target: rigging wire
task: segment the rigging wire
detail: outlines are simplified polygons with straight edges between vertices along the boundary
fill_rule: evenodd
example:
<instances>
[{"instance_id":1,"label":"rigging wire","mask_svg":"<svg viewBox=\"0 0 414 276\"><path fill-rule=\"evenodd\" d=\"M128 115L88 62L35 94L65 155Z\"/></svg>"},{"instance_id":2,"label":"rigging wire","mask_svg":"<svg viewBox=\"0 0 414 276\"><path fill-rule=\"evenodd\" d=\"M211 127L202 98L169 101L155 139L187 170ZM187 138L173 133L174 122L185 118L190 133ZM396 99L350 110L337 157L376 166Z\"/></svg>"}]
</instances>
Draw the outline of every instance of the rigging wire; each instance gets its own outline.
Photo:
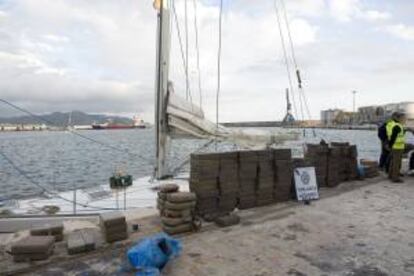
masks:
<instances>
[{"instance_id":1,"label":"rigging wire","mask_svg":"<svg viewBox=\"0 0 414 276\"><path fill-rule=\"evenodd\" d=\"M137 157L148 163L148 165L153 165L153 160L148 159L148 158L136 153L131 152L128 150L122 149L92 138L79 133L72 129L67 129L67 132L72 134L83 139L102 146L117 152L129 154L129 155ZM44 118L31 112L28 110L18 106L4 99L0 99L0 103L1 102L13 108L26 114L39 121L50 125L55 125L55 123Z\"/></svg>"},{"instance_id":2,"label":"rigging wire","mask_svg":"<svg viewBox=\"0 0 414 276\"><path fill-rule=\"evenodd\" d=\"M190 162L190 158L192 153L195 153L200 152L207 148L214 142L215 142L215 139L211 139L191 153L191 154L187 156L187 155L183 158L179 160L179 165L177 165L175 169L170 168L170 170L172 173L172 175L174 175L178 174L183 167Z\"/></svg>"},{"instance_id":3,"label":"rigging wire","mask_svg":"<svg viewBox=\"0 0 414 276\"><path fill-rule=\"evenodd\" d=\"M186 97L187 101L189 98L189 44L188 25L188 0L184 0L184 12L185 38L185 53L186 65L185 69L186 81Z\"/></svg>"},{"instance_id":4,"label":"rigging wire","mask_svg":"<svg viewBox=\"0 0 414 276\"><path fill-rule=\"evenodd\" d=\"M221 89L221 64L222 44L222 27L223 7L223 0L220 0L219 17L219 29L218 46L217 67L217 82L216 103L216 125L218 129L219 121L219 101Z\"/></svg>"},{"instance_id":5,"label":"rigging wire","mask_svg":"<svg viewBox=\"0 0 414 276\"><path fill-rule=\"evenodd\" d=\"M187 67L188 69L187 62L188 62L185 57L185 54L183 42L180 25L179 26L179 21L175 5L175 0L172 1L172 9L174 17L174 19L177 31L177 35L179 44L184 73L186 77L186 97L190 96L191 101L192 101L191 96L191 87L188 78L188 74Z\"/></svg>"},{"instance_id":6,"label":"rigging wire","mask_svg":"<svg viewBox=\"0 0 414 276\"><path fill-rule=\"evenodd\" d=\"M284 0L280 0L281 4L281 8L286 24L289 42L290 44L292 57L295 67L296 71L297 70L299 69L297 61L296 56L295 50L292 37L291 32L290 24L288 19L286 7Z\"/></svg>"},{"instance_id":7,"label":"rigging wire","mask_svg":"<svg viewBox=\"0 0 414 276\"><path fill-rule=\"evenodd\" d=\"M199 39L198 24L197 0L193 0L194 18L195 39L196 55L196 59L198 75L198 80L199 98L199 102L200 108L202 108L203 100L202 90L201 79L200 59Z\"/></svg>"},{"instance_id":8,"label":"rigging wire","mask_svg":"<svg viewBox=\"0 0 414 276\"><path fill-rule=\"evenodd\" d=\"M298 113L297 109L293 83L291 73L290 65L289 61L286 47L285 42L285 38L283 33L281 20L279 12L279 8L277 2L277 0L274 0L274 8L276 15L281 41L285 64L286 66L289 85L292 96L292 99L294 107L295 117L298 118Z\"/></svg>"},{"instance_id":9,"label":"rigging wire","mask_svg":"<svg viewBox=\"0 0 414 276\"><path fill-rule=\"evenodd\" d=\"M302 81L298 64L294 45L291 32L290 21L288 20L287 11L286 5L284 0L279 0L281 1L282 9L284 17L286 24L291 51L293 61L295 68L296 73L298 82L299 93L300 93L303 99L303 101L309 120L312 120L312 116L310 110L308 100L306 96L305 92L303 88ZM315 130L313 128L313 133L315 137L316 135Z\"/></svg>"}]
</instances>

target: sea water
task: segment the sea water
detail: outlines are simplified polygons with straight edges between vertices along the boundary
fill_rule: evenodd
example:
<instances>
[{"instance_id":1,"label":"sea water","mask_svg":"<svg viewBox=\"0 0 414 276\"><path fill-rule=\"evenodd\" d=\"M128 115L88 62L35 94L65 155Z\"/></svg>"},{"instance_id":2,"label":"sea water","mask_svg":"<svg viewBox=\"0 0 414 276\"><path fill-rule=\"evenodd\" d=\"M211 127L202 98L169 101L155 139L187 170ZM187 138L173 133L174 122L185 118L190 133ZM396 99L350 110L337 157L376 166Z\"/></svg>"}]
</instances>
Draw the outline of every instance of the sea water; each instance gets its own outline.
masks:
<instances>
[{"instance_id":1,"label":"sea water","mask_svg":"<svg viewBox=\"0 0 414 276\"><path fill-rule=\"evenodd\" d=\"M110 176L117 171L130 174L135 178L152 175L155 154L154 135L154 129L130 129L126 130L92 130L78 131L81 135L91 139L89 140L67 132L59 131L24 132L0 132L0 186L2 198L15 199L26 198L36 196L42 192L42 188L60 192L75 189L91 188L107 183ZM304 142L318 143L321 139L328 141L349 142L358 146L359 158L377 159L380 151L380 145L375 131L351 130L314 130L307 129L305 134L300 130L301 141L291 143L292 147L297 147ZM174 140L168 156L168 165L173 169L195 151L202 147L207 142L200 140ZM237 147L228 144L220 145L213 144L203 150L229 150ZM182 168L188 170L188 166Z\"/></svg>"}]
</instances>

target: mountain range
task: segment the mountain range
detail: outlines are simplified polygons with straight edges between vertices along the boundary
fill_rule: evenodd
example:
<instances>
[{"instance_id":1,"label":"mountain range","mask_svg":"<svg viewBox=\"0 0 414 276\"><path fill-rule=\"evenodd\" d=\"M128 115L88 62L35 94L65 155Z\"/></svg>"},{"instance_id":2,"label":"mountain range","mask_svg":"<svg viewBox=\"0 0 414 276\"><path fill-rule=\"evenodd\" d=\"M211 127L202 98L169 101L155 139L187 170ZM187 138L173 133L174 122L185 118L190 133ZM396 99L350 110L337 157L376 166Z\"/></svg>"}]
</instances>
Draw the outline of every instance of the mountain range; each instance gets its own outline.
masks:
<instances>
[{"instance_id":1,"label":"mountain range","mask_svg":"<svg viewBox=\"0 0 414 276\"><path fill-rule=\"evenodd\" d=\"M117 124L132 124L133 120L129 118L117 116L113 116L98 114L90 114L79 111L74 111L72 112L63 113L61 112L55 112L47 114L32 116L4 117L0 117L0 124L45 124L50 126L65 127L69 125L69 121L71 121L70 125L90 125L94 123L101 124L110 121Z\"/></svg>"}]
</instances>

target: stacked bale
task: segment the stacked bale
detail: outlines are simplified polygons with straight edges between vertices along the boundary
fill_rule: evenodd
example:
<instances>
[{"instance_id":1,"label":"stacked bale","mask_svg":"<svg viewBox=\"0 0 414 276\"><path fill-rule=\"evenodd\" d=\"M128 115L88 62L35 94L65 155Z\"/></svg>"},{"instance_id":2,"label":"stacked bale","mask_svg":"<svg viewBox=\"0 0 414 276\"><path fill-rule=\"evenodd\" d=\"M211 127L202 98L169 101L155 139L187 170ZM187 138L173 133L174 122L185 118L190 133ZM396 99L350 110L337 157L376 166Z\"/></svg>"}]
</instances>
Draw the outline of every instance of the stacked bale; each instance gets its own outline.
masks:
<instances>
[{"instance_id":1,"label":"stacked bale","mask_svg":"<svg viewBox=\"0 0 414 276\"><path fill-rule=\"evenodd\" d=\"M338 176L340 184L341 183L349 180L350 173L349 169L349 150L350 144L346 143L332 142L331 145L332 148L337 148L339 152L338 155L336 162L338 163L340 168L338 172L339 172Z\"/></svg>"},{"instance_id":2,"label":"stacked bale","mask_svg":"<svg viewBox=\"0 0 414 276\"><path fill-rule=\"evenodd\" d=\"M327 174L327 186L330 187L335 187L339 185L343 180L343 175L342 177L341 172L343 169L343 163L341 159L342 159L342 152L341 148L337 147L334 147L329 149L328 159Z\"/></svg>"},{"instance_id":3,"label":"stacked bale","mask_svg":"<svg viewBox=\"0 0 414 276\"><path fill-rule=\"evenodd\" d=\"M75 231L69 234L67 238L67 250L69 255L77 254L91 251L95 250L95 240L93 232L89 229L80 229L82 230Z\"/></svg>"},{"instance_id":4,"label":"stacked bale","mask_svg":"<svg viewBox=\"0 0 414 276\"><path fill-rule=\"evenodd\" d=\"M328 166L329 146L325 145L316 144L318 145L308 144L307 147L307 151L305 155L306 162L315 168L316 177L317 181L319 187L327 187Z\"/></svg>"},{"instance_id":5,"label":"stacked bale","mask_svg":"<svg viewBox=\"0 0 414 276\"><path fill-rule=\"evenodd\" d=\"M312 162L310 160L302 158L293 158L292 161L293 167L294 169L299 168L313 167L314 166Z\"/></svg>"},{"instance_id":6,"label":"stacked bale","mask_svg":"<svg viewBox=\"0 0 414 276\"><path fill-rule=\"evenodd\" d=\"M36 225L31 229L30 234L33 236L52 236L54 237L56 242L64 240L63 239L63 232L64 226L63 228L63 223L59 222L61 223L49 223L41 225Z\"/></svg>"},{"instance_id":7,"label":"stacked bale","mask_svg":"<svg viewBox=\"0 0 414 276\"><path fill-rule=\"evenodd\" d=\"M359 176L358 169L358 153L357 146L355 145L353 145L349 147L348 158L348 164L349 180L357 180Z\"/></svg>"},{"instance_id":8,"label":"stacked bale","mask_svg":"<svg viewBox=\"0 0 414 276\"><path fill-rule=\"evenodd\" d=\"M361 166L363 167L364 173L364 177L367 178L374 178L379 176L379 165L377 161L368 160L364 159L361 159Z\"/></svg>"},{"instance_id":9,"label":"stacked bale","mask_svg":"<svg viewBox=\"0 0 414 276\"><path fill-rule=\"evenodd\" d=\"M239 154L239 201L238 208L242 210L252 208L256 206L256 199L258 168L258 163L259 159L257 151L240 151Z\"/></svg>"},{"instance_id":10,"label":"stacked bale","mask_svg":"<svg viewBox=\"0 0 414 276\"><path fill-rule=\"evenodd\" d=\"M163 231L170 235L183 233L193 231L195 226L193 222L195 213L196 201L196 194L189 192L175 192L171 193L167 193L165 203L161 217Z\"/></svg>"},{"instance_id":11,"label":"stacked bale","mask_svg":"<svg viewBox=\"0 0 414 276\"><path fill-rule=\"evenodd\" d=\"M275 165L276 179L274 187L274 194L273 194L275 202L282 202L290 200L292 198L294 189L293 185L293 165L292 154L290 149L279 149L277 150L273 150L274 162Z\"/></svg>"},{"instance_id":12,"label":"stacked bale","mask_svg":"<svg viewBox=\"0 0 414 276\"><path fill-rule=\"evenodd\" d=\"M270 150L266 150L262 151L258 151L258 181L257 188L257 205L262 206L274 203L275 176L274 152Z\"/></svg>"},{"instance_id":13,"label":"stacked bale","mask_svg":"<svg viewBox=\"0 0 414 276\"><path fill-rule=\"evenodd\" d=\"M50 236L29 236L17 242L11 246L11 255L13 256L13 260L16 262L35 261L48 259L53 253L55 242L55 237L48 235Z\"/></svg>"},{"instance_id":14,"label":"stacked bale","mask_svg":"<svg viewBox=\"0 0 414 276\"><path fill-rule=\"evenodd\" d=\"M192 154L191 157L190 186L190 191L195 193L197 197L197 202L196 209L198 214L203 217L208 214L213 214L218 213L219 185L218 184L220 163L219 154Z\"/></svg>"},{"instance_id":15,"label":"stacked bale","mask_svg":"<svg viewBox=\"0 0 414 276\"><path fill-rule=\"evenodd\" d=\"M232 212L236 208L238 200L239 187L238 178L238 152L225 152L220 154L219 182L219 195L218 208L220 214L224 214Z\"/></svg>"},{"instance_id":16,"label":"stacked bale","mask_svg":"<svg viewBox=\"0 0 414 276\"><path fill-rule=\"evenodd\" d=\"M159 193L158 191L157 208L161 214L162 216L165 208L165 203L167 199L167 195L171 193L175 193L179 191L179 186L175 184L171 183L172 184L163 184L160 188Z\"/></svg>"},{"instance_id":17,"label":"stacked bale","mask_svg":"<svg viewBox=\"0 0 414 276\"><path fill-rule=\"evenodd\" d=\"M120 212L115 212L100 213L100 223L106 242L111 243L116 241L125 240L127 237L127 225L125 216Z\"/></svg>"}]
</instances>

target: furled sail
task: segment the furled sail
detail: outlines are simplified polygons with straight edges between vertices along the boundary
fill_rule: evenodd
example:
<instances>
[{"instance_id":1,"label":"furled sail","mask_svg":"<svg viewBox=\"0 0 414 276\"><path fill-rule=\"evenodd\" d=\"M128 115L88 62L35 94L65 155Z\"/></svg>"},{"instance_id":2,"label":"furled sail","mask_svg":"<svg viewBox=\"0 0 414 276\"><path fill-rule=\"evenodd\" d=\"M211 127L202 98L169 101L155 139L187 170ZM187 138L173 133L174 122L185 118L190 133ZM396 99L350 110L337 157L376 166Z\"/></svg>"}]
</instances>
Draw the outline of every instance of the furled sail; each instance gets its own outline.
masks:
<instances>
[{"instance_id":1,"label":"furled sail","mask_svg":"<svg viewBox=\"0 0 414 276\"><path fill-rule=\"evenodd\" d=\"M191 103L174 93L169 92L167 96L166 109L168 135L173 138L187 138L210 139L215 139L221 141L226 141L250 148L256 148L268 146L276 144L281 144L287 141L297 140L299 133L295 132L283 133L279 132L261 132L254 130L230 129L214 123L205 118L204 113L201 108Z\"/></svg>"}]
</instances>

